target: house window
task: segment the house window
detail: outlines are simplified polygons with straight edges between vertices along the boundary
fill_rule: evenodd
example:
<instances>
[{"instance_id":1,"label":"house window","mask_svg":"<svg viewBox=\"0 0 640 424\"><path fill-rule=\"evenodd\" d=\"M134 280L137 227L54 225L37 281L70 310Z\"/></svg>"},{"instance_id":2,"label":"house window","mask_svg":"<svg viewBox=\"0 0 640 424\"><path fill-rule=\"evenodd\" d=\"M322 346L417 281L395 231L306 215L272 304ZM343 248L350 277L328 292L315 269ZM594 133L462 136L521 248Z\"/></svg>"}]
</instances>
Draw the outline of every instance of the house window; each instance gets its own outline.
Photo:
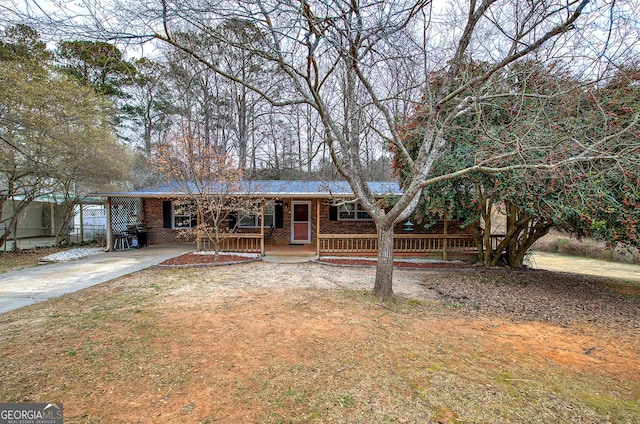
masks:
<instances>
[{"instance_id":1,"label":"house window","mask_svg":"<svg viewBox=\"0 0 640 424\"><path fill-rule=\"evenodd\" d=\"M338 216L339 220L370 220L372 219L368 213L364 209L361 204L357 203L346 203L338 207Z\"/></svg>"},{"instance_id":2,"label":"house window","mask_svg":"<svg viewBox=\"0 0 640 424\"><path fill-rule=\"evenodd\" d=\"M196 226L196 212L195 207L192 202L178 201L174 201L173 204L173 229L188 229Z\"/></svg>"},{"instance_id":3,"label":"house window","mask_svg":"<svg viewBox=\"0 0 640 424\"><path fill-rule=\"evenodd\" d=\"M257 228L261 227L260 214L256 214L246 215L242 216L239 222L239 227L244 228ZM269 228L275 225L275 206L272 204L268 204L264 206L264 226Z\"/></svg>"}]
</instances>

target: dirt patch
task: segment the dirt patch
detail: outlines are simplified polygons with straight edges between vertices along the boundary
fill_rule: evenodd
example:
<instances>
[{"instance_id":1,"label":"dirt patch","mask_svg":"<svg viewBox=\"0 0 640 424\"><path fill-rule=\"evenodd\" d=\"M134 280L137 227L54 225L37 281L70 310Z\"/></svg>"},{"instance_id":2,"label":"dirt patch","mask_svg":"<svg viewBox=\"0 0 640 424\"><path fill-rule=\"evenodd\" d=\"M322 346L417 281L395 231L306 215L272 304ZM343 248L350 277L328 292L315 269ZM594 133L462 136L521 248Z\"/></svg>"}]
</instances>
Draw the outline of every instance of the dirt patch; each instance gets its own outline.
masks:
<instances>
[{"instance_id":1,"label":"dirt patch","mask_svg":"<svg viewBox=\"0 0 640 424\"><path fill-rule=\"evenodd\" d=\"M45 303L0 315L0 399L7 401L60 401L65 403L65 423L141 422L308 423L337 422L395 423L516 422L636 422L639 418L640 375L636 372L640 354L638 303L582 279L551 272L513 273L444 273L436 271L396 270L394 289L400 298L382 305L369 295L375 273L371 267L334 268L318 264L278 264L257 262L224 267L147 270ZM578 304L584 312L572 314Z\"/></svg>"},{"instance_id":2,"label":"dirt patch","mask_svg":"<svg viewBox=\"0 0 640 424\"><path fill-rule=\"evenodd\" d=\"M606 287L612 291L619 294L640 298L640 286L639 286L617 281L601 281L595 280L593 283L597 285Z\"/></svg>"},{"instance_id":3,"label":"dirt patch","mask_svg":"<svg viewBox=\"0 0 640 424\"><path fill-rule=\"evenodd\" d=\"M212 266L236 264L255 261L260 259L256 256L244 256L229 254L221 254L216 257L215 255L207 254L188 253L162 262L161 265L174 266L183 266L206 265Z\"/></svg>"},{"instance_id":4,"label":"dirt patch","mask_svg":"<svg viewBox=\"0 0 640 424\"><path fill-rule=\"evenodd\" d=\"M394 267L400 268L417 269L477 269L479 265L467 262L457 261L439 262L441 261L410 261L394 260ZM335 265L348 266L365 266L376 267L376 261L367 259L341 258L321 258L317 262Z\"/></svg>"},{"instance_id":5,"label":"dirt patch","mask_svg":"<svg viewBox=\"0 0 640 424\"><path fill-rule=\"evenodd\" d=\"M640 330L640 298L623 296L611 290L610 286L620 286L613 282L593 277L542 271L515 272L511 273L486 271L474 274L426 276L424 282L426 287L437 292L442 298L465 313L472 315L483 315L487 312L514 320L540 321L565 326L577 323L582 323Z\"/></svg>"},{"instance_id":6,"label":"dirt patch","mask_svg":"<svg viewBox=\"0 0 640 424\"><path fill-rule=\"evenodd\" d=\"M214 255L204 255L196 253L189 253L163 262L161 265L179 266L202 265L225 265L255 261L259 259L257 256L241 256L230 254L220 254L216 259ZM476 269L482 266L473 263L458 261L410 261L396 260L393 265L398 268L417 269ZM376 261L371 259L326 257L318 259L318 263L343 266L359 266L376 267Z\"/></svg>"}]
</instances>

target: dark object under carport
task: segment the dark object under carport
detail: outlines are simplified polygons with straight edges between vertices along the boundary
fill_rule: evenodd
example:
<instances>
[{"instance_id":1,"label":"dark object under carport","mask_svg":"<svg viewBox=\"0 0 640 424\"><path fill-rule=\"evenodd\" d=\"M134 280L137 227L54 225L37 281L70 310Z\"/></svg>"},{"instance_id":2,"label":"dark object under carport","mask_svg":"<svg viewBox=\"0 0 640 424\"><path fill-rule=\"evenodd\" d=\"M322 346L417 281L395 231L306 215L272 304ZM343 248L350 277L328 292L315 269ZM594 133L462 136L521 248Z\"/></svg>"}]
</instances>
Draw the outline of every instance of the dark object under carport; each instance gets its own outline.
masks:
<instances>
[{"instance_id":1,"label":"dark object under carport","mask_svg":"<svg viewBox=\"0 0 640 424\"><path fill-rule=\"evenodd\" d=\"M137 238L137 248L146 247L148 243L148 228L145 224L141 223L134 224L127 224L127 233L131 236Z\"/></svg>"}]
</instances>

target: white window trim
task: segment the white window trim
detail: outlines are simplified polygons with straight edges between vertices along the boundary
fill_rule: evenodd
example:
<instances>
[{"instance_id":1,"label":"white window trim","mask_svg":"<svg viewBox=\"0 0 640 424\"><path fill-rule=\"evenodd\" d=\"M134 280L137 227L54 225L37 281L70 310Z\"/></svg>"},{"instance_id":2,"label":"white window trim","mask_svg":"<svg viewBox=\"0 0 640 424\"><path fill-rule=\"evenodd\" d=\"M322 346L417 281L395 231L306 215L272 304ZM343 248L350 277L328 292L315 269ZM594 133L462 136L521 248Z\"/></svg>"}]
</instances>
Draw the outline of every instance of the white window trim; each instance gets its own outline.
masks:
<instances>
[{"instance_id":1,"label":"white window trim","mask_svg":"<svg viewBox=\"0 0 640 424\"><path fill-rule=\"evenodd\" d=\"M359 218L358 216L358 212L366 212L362 206L359 202L354 202L356 203L349 203L354 205L354 217L352 218L342 218L340 208L344 206L344 205L337 206L338 210L337 211L337 217L338 221L345 221L349 222L358 221L372 221L372 218L370 216L367 218Z\"/></svg>"},{"instance_id":2,"label":"white window trim","mask_svg":"<svg viewBox=\"0 0 640 424\"><path fill-rule=\"evenodd\" d=\"M243 218L253 217L253 225L243 225L242 223L243 217L240 215L238 215L238 228L261 228L262 226L260 220L260 213L256 213ZM264 209L265 213L265 217L270 216L272 217L272 225L276 226L275 225L275 204L268 204L270 205L265 205ZM267 208L271 206L271 213L267 213ZM270 228L269 226L264 228Z\"/></svg>"},{"instance_id":3,"label":"white window trim","mask_svg":"<svg viewBox=\"0 0 640 424\"><path fill-rule=\"evenodd\" d=\"M172 208L171 213L172 211L172 218L171 216L172 222L172 229L176 230L180 230L191 229L192 227L191 223L194 217L195 217L195 213L189 216L188 225L178 226L176 224L176 217L187 217L187 215L183 214L177 214L175 213L176 209L176 202L172 200Z\"/></svg>"}]
</instances>

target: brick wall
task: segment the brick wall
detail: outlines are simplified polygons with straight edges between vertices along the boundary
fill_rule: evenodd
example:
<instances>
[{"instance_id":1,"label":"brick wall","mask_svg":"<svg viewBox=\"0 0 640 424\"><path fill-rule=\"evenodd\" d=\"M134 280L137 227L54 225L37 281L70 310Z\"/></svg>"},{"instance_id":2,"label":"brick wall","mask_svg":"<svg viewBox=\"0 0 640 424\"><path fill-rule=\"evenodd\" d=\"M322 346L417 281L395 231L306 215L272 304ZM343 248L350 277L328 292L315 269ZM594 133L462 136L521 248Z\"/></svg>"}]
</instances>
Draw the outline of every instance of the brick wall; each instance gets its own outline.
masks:
<instances>
[{"instance_id":1,"label":"brick wall","mask_svg":"<svg viewBox=\"0 0 640 424\"><path fill-rule=\"evenodd\" d=\"M163 200L167 199L143 199L144 223L149 227L148 240L148 244L157 244L183 242L194 242L186 237L181 236L181 231L170 228L163 228Z\"/></svg>"},{"instance_id":2,"label":"brick wall","mask_svg":"<svg viewBox=\"0 0 640 424\"><path fill-rule=\"evenodd\" d=\"M171 242L189 242L186 238L180 236L180 231L169 228L163 228L163 199L143 199L144 222L150 228L148 244L159 244ZM330 206L328 201L320 200L320 229L322 234L375 234L376 230L373 221L329 221L329 210ZM271 238L267 239L267 244L287 245L291 240L291 199L283 199L283 228L275 228ZM426 231L421 225L414 223L414 231L408 233L404 229L404 223L395 226L395 234L443 234L444 221L439 221ZM317 207L318 203L314 198L311 202L310 218L312 223L311 236L311 243L315 245L317 237ZM448 221L448 234L468 234L469 232L460 227L461 221ZM243 233L260 233L260 228L238 228L237 231ZM269 233L270 229L265 229L265 233Z\"/></svg>"},{"instance_id":3,"label":"brick wall","mask_svg":"<svg viewBox=\"0 0 640 424\"><path fill-rule=\"evenodd\" d=\"M311 224L311 244L314 245L317 239L317 224L316 220L317 214L317 201L314 199L307 200L303 199L299 199L293 200L289 198L282 199L283 207L283 228L275 228L271 237L265 241L267 244L276 245L287 245L291 243L291 238L292 202L310 202L310 212L309 212ZM238 228L238 232L249 233L254 233L261 232L259 228L255 229L245 228ZM272 230L265 228L265 234L269 233ZM328 208L327 210L327 220L328 218Z\"/></svg>"},{"instance_id":4,"label":"brick wall","mask_svg":"<svg viewBox=\"0 0 640 424\"><path fill-rule=\"evenodd\" d=\"M330 204L324 200L321 204L321 225L320 229L322 234L376 234L376 229L373 221L360 221L356 220L352 221L330 221L329 216ZM397 234L443 234L444 230L444 221L438 221L426 231L422 225L414 223L414 230L409 232L404 230L404 222L395 226L394 231ZM469 232L461 227L461 221L456 220L452 220L448 222L447 228L448 234L468 234Z\"/></svg>"},{"instance_id":5,"label":"brick wall","mask_svg":"<svg viewBox=\"0 0 640 424\"><path fill-rule=\"evenodd\" d=\"M376 230L373 221L330 221L330 204L326 201L321 201L320 219L321 223L320 230L322 234L376 234Z\"/></svg>"}]
</instances>

